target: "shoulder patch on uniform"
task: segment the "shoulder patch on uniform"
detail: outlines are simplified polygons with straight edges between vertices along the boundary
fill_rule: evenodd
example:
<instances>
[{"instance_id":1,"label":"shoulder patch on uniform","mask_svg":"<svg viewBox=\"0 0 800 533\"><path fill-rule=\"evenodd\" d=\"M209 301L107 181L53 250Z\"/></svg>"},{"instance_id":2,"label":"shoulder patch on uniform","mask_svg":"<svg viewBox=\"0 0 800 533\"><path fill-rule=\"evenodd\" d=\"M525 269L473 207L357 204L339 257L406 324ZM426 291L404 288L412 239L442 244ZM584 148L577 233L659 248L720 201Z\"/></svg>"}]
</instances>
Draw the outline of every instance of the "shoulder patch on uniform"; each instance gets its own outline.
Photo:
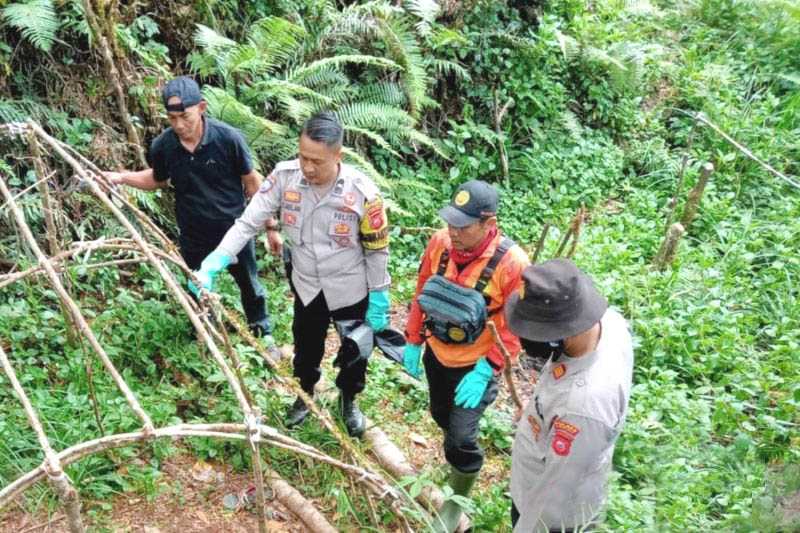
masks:
<instances>
[{"instance_id":1,"label":"shoulder patch on uniform","mask_svg":"<svg viewBox=\"0 0 800 533\"><path fill-rule=\"evenodd\" d=\"M259 193L268 193L275 185L275 178L273 174L270 174L262 183L259 189Z\"/></svg>"},{"instance_id":2,"label":"shoulder patch on uniform","mask_svg":"<svg viewBox=\"0 0 800 533\"><path fill-rule=\"evenodd\" d=\"M557 380L561 379L566 373L566 367L563 363L553 368L552 373L553 377Z\"/></svg>"},{"instance_id":3,"label":"shoulder patch on uniform","mask_svg":"<svg viewBox=\"0 0 800 533\"><path fill-rule=\"evenodd\" d=\"M374 250L381 249L387 247L389 242L388 222L383 202L380 196L376 196L374 200L366 202L364 206L364 213L361 220L360 230L362 246L367 249Z\"/></svg>"},{"instance_id":4,"label":"shoulder patch on uniform","mask_svg":"<svg viewBox=\"0 0 800 533\"><path fill-rule=\"evenodd\" d=\"M552 449L557 455L566 456L570 453L572 443L580 431L579 427L559 419L554 422L555 433L551 445Z\"/></svg>"}]
</instances>

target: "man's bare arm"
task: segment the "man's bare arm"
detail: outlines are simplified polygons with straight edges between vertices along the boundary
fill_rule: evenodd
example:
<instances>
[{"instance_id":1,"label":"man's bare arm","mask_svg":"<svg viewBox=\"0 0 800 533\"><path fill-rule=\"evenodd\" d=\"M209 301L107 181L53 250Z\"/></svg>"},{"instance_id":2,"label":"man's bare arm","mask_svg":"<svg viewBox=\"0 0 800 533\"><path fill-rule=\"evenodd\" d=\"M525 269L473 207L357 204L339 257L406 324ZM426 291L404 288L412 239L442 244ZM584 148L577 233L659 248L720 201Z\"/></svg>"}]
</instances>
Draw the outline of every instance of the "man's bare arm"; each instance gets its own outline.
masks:
<instances>
[{"instance_id":1,"label":"man's bare arm","mask_svg":"<svg viewBox=\"0 0 800 533\"><path fill-rule=\"evenodd\" d=\"M117 185L122 184L143 190L153 190L168 186L168 181L158 181L154 179L154 175L152 167L144 170L138 171L104 172L103 175L113 184Z\"/></svg>"},{"instance_id":2,"label":"man's bare arm","mask_svg":"<svg viewBox=\"0 0 800 533\"><path fill-rule=\"evenodd\" d=\"M245 191L245 195L248 200L253 197L259 189L263 180L263 178L260 173L254 169L247 174L241 176L242 183Z\"/></svg>"}]
</instances>

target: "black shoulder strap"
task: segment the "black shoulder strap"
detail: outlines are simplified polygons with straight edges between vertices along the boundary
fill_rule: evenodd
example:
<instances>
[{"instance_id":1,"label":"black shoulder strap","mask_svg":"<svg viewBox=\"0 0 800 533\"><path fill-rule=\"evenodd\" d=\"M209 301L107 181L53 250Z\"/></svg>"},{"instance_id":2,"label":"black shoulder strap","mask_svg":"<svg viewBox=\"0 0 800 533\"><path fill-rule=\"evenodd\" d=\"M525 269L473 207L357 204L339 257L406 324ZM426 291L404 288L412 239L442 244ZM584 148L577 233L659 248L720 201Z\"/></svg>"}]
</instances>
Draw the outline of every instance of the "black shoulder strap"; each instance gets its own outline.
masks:
<instances>
[{"instance_id":1,"label":"black shoulder strap","mask_svg":"<svg viewBox=\"0 0 800 533\"><path fill-rule=\"evenodd\" d=\"M514 244L514 241L506 237L502 237L502 238L491 258L484 268L474 288L479 292L483 292L494 273L496 268L501 260Z\"/></svg>"},{"instance_id":2,"label":"black shoulder strap","mask_svg":"<svg viewBox=\"0 0 800 533\"><path fill-rule=\"evenodd\" d=\"M440 259L437 271L437 275L444 276L448 265L449 259L449 249L445 248L440 256Z\"/></svg>"}]
</instances>

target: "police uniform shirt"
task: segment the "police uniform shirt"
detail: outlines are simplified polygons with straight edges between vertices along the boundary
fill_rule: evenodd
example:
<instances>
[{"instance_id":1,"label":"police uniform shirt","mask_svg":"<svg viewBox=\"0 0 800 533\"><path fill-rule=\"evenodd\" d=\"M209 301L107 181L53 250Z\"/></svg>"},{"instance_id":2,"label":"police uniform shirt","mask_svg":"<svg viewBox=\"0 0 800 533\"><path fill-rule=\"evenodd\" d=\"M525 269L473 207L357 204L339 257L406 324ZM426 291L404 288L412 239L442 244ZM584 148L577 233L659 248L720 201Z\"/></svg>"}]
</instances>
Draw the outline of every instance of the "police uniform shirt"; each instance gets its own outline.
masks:
<instances>
[{"instance_id":1,"label":"police uniform shirt","mask_svg":"<svg viewBox=\"0 0 800 533\"><path fill-rule=\"evenodd\" d=\"M279 163L218 247L219 251L233 257L248 240L261 230L269 217L279 215L283 232L291 251L293 285L303 304L308 305L322 290L329 309L333 310L355 304L366 297L368 290L379 290L389 287L390 279L387 268L388 258L388 224L384 207L377 186L357 169L343 163L329 191L318 199L314 189L304 177L298 159Z\"/></svg>"},{"instance_id":2,"label":"police uniform shirt","mask_svg":"<svg viewBox=\"0 0 800 533\"><path fill-rule=\"evenodd\" d=\"M186 150L172 128L168 128L152 142L148 156L155 180L161 182L169 180L175 189L176 216L182 241L215 246L236 218L241 215L245 207L245 196L241 177L253 171L253 162L242 134L237 129L209 117L204 117L204 129L202 139L193 153Z\"/></svg>"},{"instance_id":3,"label":"police uniform shirt","mask_svg":"<svg viewBox=\"0 0 800 533\"><path fill-rule=\"evenodd\" d=\"M617 312L609 308L601 320L601 336L596 350L577 359L563 355L556 360L550 360L542 370L534 392L521 417L514 442L512 455L511 496L520 514L514 533L526 533L573 528L577 530L598 515L605 501L607 478L611 469L614 446L624 424L631 388L633 361L632 341L625 319Z\"/></svg>"}]
</instances>

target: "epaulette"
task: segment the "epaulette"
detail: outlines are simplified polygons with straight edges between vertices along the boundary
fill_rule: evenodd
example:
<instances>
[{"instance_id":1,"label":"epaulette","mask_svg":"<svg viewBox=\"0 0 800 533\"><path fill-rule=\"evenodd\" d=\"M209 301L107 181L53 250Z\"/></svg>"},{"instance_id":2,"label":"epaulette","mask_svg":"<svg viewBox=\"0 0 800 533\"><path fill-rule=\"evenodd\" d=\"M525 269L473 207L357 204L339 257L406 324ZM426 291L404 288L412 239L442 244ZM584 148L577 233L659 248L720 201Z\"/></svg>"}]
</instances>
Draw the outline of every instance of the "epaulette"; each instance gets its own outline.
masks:
<instances>
[{"instance_id":1,"label":"epaulette","mask_svg":"<svg viewBox=\"0 0 800 533\"><path fill-rule=\"evenodd\" d=\"M299 170L300 166L299 159L292 160L282 161L276 164L274 168L274 172L287 171L292 170Z\"/></svg>"}]
</instances>

